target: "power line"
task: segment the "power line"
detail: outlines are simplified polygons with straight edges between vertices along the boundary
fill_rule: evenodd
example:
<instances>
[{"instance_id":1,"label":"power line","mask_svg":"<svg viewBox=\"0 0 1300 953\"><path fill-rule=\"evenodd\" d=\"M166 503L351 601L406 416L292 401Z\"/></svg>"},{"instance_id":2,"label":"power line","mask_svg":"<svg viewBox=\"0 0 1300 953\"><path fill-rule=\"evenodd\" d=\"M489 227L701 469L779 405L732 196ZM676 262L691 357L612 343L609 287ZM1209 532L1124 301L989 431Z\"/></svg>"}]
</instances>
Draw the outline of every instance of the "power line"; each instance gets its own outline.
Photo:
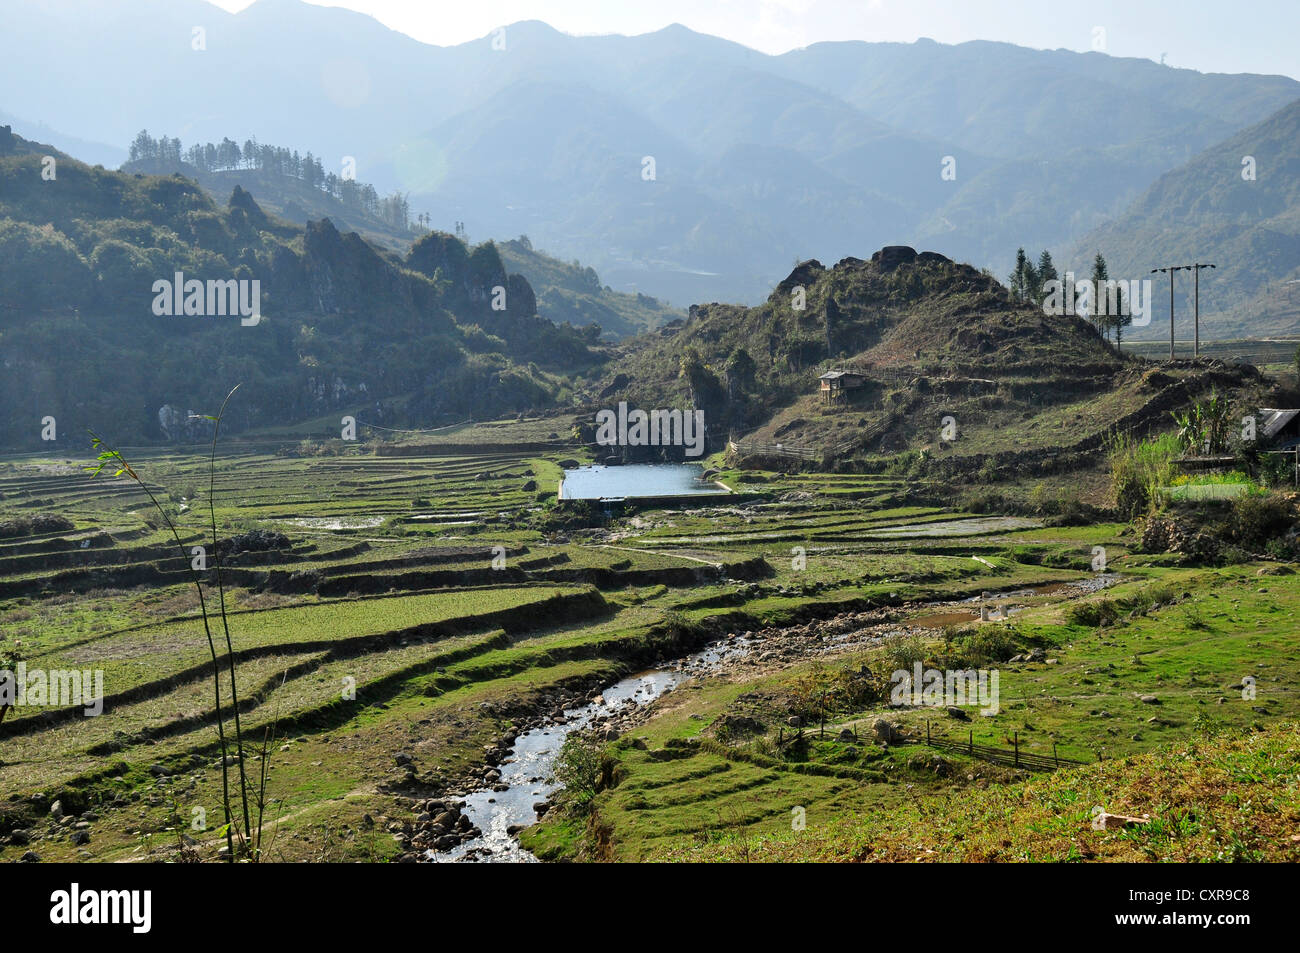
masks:
<instances>
[{"instance_id":1,"label":"power line","mask_svg":"<svg viewBox=\"0 0 1300 953\"><path fill-rule=\"evenodd\" d=\"M1152 269L1150 273L1168 273L1170 277L1170 360L1175 359L1174 312L1174 272L1181 270L1193 271L1194 276L1194 357L1199 357L1199 273L1202 268L1216 268L1215 264L1195 263L1191 265L1165 267Z\"/></svg>"},{"instance_id":2,"label":"power line","mask_svg":"<svg viewBox=\"0 0 1300 953\"><path fill-rule=\"evenodd\" d=\"M1199 273L1201 269L1208 268L1216 268L1216 264L1203 264L1197 263L1187 267L1194 272L1194 285L1195 289L1194 296L1195 303L1194 320L1194 357L1199 357Z\"/></svg>"},{"instance_id":3,"label":"power line","mask_svg":"<svg viewBox=\"0 0 1300 953\"><path fill-rule=\"evenodd\" d=\"M1169 266L1162 268L1153 268L1150 273L1168 273L1170 278L1170 352L1169 357L1171 361L1175 359L1174 314L1174 272L1187 268L1189 266Z\"/></svg>"}]
</instances>

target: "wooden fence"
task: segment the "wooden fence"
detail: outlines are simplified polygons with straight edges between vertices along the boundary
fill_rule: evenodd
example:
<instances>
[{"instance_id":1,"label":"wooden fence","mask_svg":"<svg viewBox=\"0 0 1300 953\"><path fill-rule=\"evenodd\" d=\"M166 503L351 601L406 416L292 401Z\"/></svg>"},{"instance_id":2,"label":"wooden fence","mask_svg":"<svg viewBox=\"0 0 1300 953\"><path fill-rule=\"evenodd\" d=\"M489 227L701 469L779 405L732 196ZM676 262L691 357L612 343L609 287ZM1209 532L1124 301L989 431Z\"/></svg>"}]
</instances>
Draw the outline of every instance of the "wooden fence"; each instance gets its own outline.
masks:
<instances>
[{"instance_id":1,"label":"wooden fence","mask_svg":"<svg viewBox=\"0 0 1300 953\"><path fill-rule=\"evenodd\" d=\"M769 444L753 442L744 442L728 441L728 450L743 455L755 455L784 456L810 460L819 460L822 456L822 451L815 448L805 448L789 446L781 444Z\"/></svg>"},{"instance_id":2,"label":"wooden fence","mask_svg":"<svg viewBox=\"0 0 1300 953\"><path fill-rule=\"evenodd\" d=\"M826 457L835 457L851 452L863 444L864 440L869 439L873 432L878 435L888 428L882 425L877 425L857 438L820 448L808 447L797 447L781 444L773 444L728 440L728 450L743 456L750 455L783 456L818 461Z\"/></svg>"},{"instance_id":3,"label":"wooden fence","mask_svg":"<svg viewBox=\"0 0 1300 953\"><path fill-rule=\"evenodd\" d=\"M968 738L964 741L936 735L932 730L931 724L927 719L925 743L929 746L966 754L971 757L1006 766L1036 771L1052 771L1062 767L1074 767L1085 763L1057 756L1055 743L1052 756L1043 755L1022 751L1019 744L1018 733L1014 731L1012 749L974 744L973 739L973 729L968 731Z\"/></svg>"},{"instance_id":4,"label":"wooden fence","mask_svg":"<svg viewBox=\"0 0 1300 953\"><path fill-rule=\"evenodd\" d=\"M1022 751L1019 744L1018 731L1013 733L1013 743L1010 749L977 744L973 740L973 729L969 730L966 741L936 735L927 719L924 744L1004 766L1034 771L1053 771L1060 768L1082 766L1084 762L1058 756L1053 743L1053 754L1049 756ZM801 726L797 731L787 736L783 727L778 738L778 748L797 741L805 736L805 729ZM895 744L902 745L923 743L919 737L902 736ZM823 721L819 730L821 736L825 736L826 726ZM855 727L851 729L856 741L858 732ZM818 731L817 726L811 726L808 731Z\"/></svg>"}]
</instances>

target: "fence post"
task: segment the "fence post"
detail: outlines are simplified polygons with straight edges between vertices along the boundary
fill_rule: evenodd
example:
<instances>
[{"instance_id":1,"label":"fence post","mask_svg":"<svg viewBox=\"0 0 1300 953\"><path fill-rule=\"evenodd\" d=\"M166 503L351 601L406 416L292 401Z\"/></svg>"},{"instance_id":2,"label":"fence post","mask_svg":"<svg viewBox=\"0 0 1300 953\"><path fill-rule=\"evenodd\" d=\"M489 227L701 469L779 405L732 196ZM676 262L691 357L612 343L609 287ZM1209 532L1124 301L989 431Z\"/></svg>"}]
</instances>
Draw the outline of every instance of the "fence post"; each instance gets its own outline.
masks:
<instances>
[{"instance_id":1,"label":"fence post","mask_svg":"<svg viewBox=\"0 0 1300 953\"><path fill-rule=\"evenodd\" d=\"M1053 741L1053 757L1056 767L1059 768L1059 758L1057 752L1057 744Z\"/></svg>"},{"instance_id":2,"label":"fence post","mask_svg":"<svg viewBox=\"0 0 1300 953\"><path fill-rule=\"evenodd\" d=\"M926 722L927 732L927 745L930 745L931 741L931 728L929 718Z\"/></svg>"},{"instance_id":3,"label":"fence post","mask_svg":"<svg viewBox=\"0 0 1300 953\"><path fill-rule=\"evenodd\" d=\"M970 756L973 756L973 729L969 730L968 743L968 752Z\"/></svg>"},{"instance_id":4,"label":"fence post","mask_svg":"<svg viewBox=\"0 0 1300 953\"><path fill-rule=\"evenodd\" d=\"M1015 749L1015 766L1020 767L1018 744L1018 731L1013 733L1013 741Z\"/></svg>"}]
</instances>

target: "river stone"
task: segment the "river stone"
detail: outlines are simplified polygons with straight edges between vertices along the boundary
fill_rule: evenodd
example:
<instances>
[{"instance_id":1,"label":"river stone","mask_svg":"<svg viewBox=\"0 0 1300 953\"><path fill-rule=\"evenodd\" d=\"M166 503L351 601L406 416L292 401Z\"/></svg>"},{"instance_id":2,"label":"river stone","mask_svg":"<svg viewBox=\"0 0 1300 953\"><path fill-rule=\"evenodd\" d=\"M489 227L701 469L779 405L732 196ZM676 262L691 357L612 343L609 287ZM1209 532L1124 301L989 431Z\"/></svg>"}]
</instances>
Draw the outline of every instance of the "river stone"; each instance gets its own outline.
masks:
<instances>
[{"instance_id":1,"label":"river stone","mask_svg":"<svg viewBox=\"0 0 1300 953\"><path fill-rule=\"evenodd\" d=\"M873 731L878 740L886 744L898 742L903 736L896 725L882 718L877 718L873 724Z\"/></svg>"}]
</instances>

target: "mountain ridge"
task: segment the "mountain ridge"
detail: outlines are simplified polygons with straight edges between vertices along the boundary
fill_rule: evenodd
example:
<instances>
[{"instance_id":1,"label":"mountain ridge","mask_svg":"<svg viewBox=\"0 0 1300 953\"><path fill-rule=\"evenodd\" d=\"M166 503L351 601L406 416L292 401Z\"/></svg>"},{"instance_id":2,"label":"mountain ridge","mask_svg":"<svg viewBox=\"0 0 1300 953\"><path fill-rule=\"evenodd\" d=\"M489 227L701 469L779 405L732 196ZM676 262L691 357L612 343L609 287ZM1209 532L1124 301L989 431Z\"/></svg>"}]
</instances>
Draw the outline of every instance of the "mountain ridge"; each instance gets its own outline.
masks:
<instances>
[{"instance_id":1,"label":"mountain ridge","mask_svg":"<svg viewBox=\"0 0 1300 953\"><path fill-rule=\"evenodd\" d=\"M310 146L333 166L345 155L357 159L358 175L383 191L409 191L416 212L453 207L459 191L476 193L464 219L471 233L502 238L527 232L539 246L593 265L616 290L647 293L680 304L715 297L758 303L775 275L796 258L837 259L858 249L903 240L1006 273L1017 247L1028 242L1060 252L1122 209L1164 171L1300 96L1300 84L1283 76L1210 75L1092 53L1028 50L1005 44L871 44L844 40L773 56L678 26L636 36L572 37L539 23L506 25L504 50L493 50L493 35L450 47L422 43L354 13L291 2L256 4L235 16L185 0L149 8L148 23L115 19L107 6L79 19L84 3L58 0L50 10L22 9L11 26L23 39L0 69L5 88L23 88L21 78L55 57L106 48L134 106L126 119L98 90L36 89L6 107L93 140L123 142L139 128L167 128L197 100L209 105L184 132L187 138L255 137ZM559 173L529 194L533 218L489 199L523 152L551 151L557 169L636 159L625 173L636 177L642 156L672 152L678 143L697 155L676 163L674 188L630 195L611 179L597 179L583 197L613 220L658 214L660 228L621 236L612 249L595 228L571 218L572 186ZM590 125L591 109L570 115L537 97L540 120L510 148L459 152L448 141L483 124L482 111L500 107L502 90L562 81L608 98L626 135L619 148L594 146L576 134ZM789 198L764 199L765 180L742 167L729 178L716 172L715 156L756 144L794 150L806 161L857 186L850 200L897 203L903 211L866 210L821 232L801 223L845 218L844 197L811 196L795 225L787 224ZM1104 145L1068 132L1083 114L1118 116ZM1025 162L1044 158L1059 181L1053 189L1024 181ZM191 50L191 30L207 23L206 50ZM684 63L701 91L694 101L681 83ZM672 113L690 107L689 130L672 125ZM955 179L940 178L946 156L956 158ZM1025 211L1038 201L1048 206L1035 222Z\"/></svg>"}]
</instances>

